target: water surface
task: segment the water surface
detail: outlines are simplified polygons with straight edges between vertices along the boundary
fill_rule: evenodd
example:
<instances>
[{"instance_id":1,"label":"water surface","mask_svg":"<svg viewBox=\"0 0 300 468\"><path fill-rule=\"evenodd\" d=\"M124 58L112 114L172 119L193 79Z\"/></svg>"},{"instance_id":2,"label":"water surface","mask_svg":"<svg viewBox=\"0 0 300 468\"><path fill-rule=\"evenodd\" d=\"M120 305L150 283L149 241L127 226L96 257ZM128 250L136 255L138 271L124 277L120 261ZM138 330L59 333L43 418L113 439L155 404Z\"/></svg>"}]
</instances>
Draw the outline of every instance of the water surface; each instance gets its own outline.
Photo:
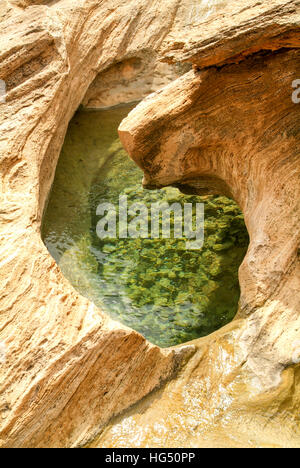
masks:
<instances>
[{"instance_id":1,"label":"water surface","mask_svg":"<svg viewBox=\"0 0 300 468\"><path fill-rule=\"evenodd\" d=\"M79 111L71 121L59 161L53 187L43 225L43 240L66 277L79 292L104 309L113 318L140 332L152 342L163 347L179 344L211 333L232 320L237 310L239 297L238 269L245 255L249 241L242 214L234 202L224 197L205 197L185 196L173 187L157 191L143 190L141 186L142 172L129 158L121 146L117 132L118 125L131 109L127 106L104 111L91 112ZM205 203L205 243L202 250L187 251L184 239L98 239L95 228L100 217L95 215L98 204L105 201L118 205L119 195L126 194L130 202L143 202L149 206L156 201Z\"/></svg>"}]
</instances>

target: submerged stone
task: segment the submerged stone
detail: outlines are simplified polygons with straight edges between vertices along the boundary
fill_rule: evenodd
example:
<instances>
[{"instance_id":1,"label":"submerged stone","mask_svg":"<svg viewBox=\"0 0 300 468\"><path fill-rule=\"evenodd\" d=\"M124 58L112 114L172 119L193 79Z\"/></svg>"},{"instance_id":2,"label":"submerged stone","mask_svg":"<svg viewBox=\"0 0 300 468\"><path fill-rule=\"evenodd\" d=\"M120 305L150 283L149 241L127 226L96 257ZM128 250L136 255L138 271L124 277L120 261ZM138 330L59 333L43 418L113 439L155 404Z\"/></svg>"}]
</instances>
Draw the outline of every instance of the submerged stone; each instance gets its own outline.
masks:
<instances>
[{"instance_id":1,"label":"submerged stone","mask_svg":"<svg viewBox=\"0 0 300 468\"><path fill-rule=\"evenodd\" d=\"M154 343L164 347L175 345L209 334L232 320L237 310L239 297L238 269L247 250L249 239L240 210L233 201L222 196L186 196L174 188L152 191L143 190L141 186L142 172L128 157L121 145L117 133L118 125L131 108L122 107L117 109L95 112L78 112L70 124L58 166L52 193L44 221L43 236L48 249L59 264L64 274L79 292L104 309L109 315L140 332ZM127 195L129 206L137 202L144 202L151 214L151 203L205 203L205 240L202 250L187 250L185 239L163 239L119 238L99 239L95 230L99 219L96 214L98 204L105 202L114 204L118 216L120 195ZM174 217L170 227L172 235L174 230ZM117 232L120 225L116 216Z\"/></svg>"}]
</instances>

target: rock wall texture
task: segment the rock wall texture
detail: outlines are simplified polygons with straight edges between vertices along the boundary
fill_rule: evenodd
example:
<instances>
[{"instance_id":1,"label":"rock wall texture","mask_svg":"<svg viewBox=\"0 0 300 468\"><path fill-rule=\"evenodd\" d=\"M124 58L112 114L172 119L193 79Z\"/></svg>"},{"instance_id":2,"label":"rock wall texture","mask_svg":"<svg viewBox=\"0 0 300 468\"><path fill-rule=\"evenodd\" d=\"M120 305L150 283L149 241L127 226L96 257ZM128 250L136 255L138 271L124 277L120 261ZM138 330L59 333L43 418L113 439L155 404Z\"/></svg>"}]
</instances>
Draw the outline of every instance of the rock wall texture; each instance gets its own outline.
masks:
<instances>
[{"instance_id":1,"label":"rock wall texture","mask_svg":"<svg viewBox=\"0 0 300 468\"><path fill-rule=\"evenodd\" d=\"M129 60L139 51L155 48L172 27L180 2L172 0L165 2L164 9L156 1L142 2L83 0L78 2L63 0L46 2L0 2L1 31L0 36L0 77L7 85L6 103L0 104L0 149L1 195L0 230L1 267L0 330L1 355L0 392L0 440L3 447L75 446L87 439L114 414L131 405L172 375L181 360L182 351L162 350L152 345L135 332L112 321L87 300L77 294L63 276L41 241L40 228L43 211L53 179L57 161L68 123L96 76L116 63Z\"/></svg>"},{"instance_id":2,"label":"rock wall texture","mask_svg":"<svg viewBox=\"0 0 300 468\"><path fill-rule=\"evenodd\" d=\"M226 16L225 10L221 22L207 22L204 29L185 33L182 42L166 44L166 60L185 60L193 62L194 69L158 93L152 95L133 110L121 125L119 131L124 147L145 173L144 187L155 188L171 185L179 188L186 193L221 193L233 197L243 210L251 241L247 255L240 269L241 300L235 330L231 332L226 331L217 348L218 357L208 361L216 340L220 340L222 331L207 340L209 346L194 357L192 376L182 384L187 371L177 381L177 387L169 385L181 399L180 406L185 408L184 422L195 413L192 409L196 395L202 395L200 407L210 412L220 409L220 399L231 402L222 407L224 422L213 413L208 419L211 424L218 424L212 434L236 434L234 438L244 444L247 439L242 420L247 421L247 435L256 433L256 442L300 446L299 394L300 328L300 269L299 254L300 232L300 108L292 99L292 83L300 74L299 26L300 22L300 2L264 2L263 6L252 2L256 17L245 17L245 10ZM182 424L178 443L203 445L203 433L210 433L209 440L214 440L210 429L204 428L205 417L198 415L196 429L188 434L187 424ZM126 427L120 424L107 433L117 444L119 432L125 444L129 441ZM153 405L139 421L131 415L137 431L144 420L152 420L154 410ZM225 356L228 352L228 342L234 345L233 359L240 358L234 363L219 355L222 348ZM154 430L143 434L143 443L154 443ZM283 418L286 430L274 429L274 421ZM184 392L191 392L192 396L190 402L182 401ZM169 426L174 427L178 407L169 420ZM214 359L216 369L222 368L221 374L211 374ZM247 383L241 396L235 387ZM204 381L210 376L209 387L203 390ZM205 405L202 397L212 397ZM100 443L108 444L107 434ZM228 363L229 375L223 368ZM158 417L154 422L163 424ZM255 414L249 417L255 407ZM216 388L211 389L212 381Z\"/></svg>"},{"instance_id":3,"label":"rock wall texture","mask_svg":"<svg viewBox=\"0 0 300 468\"><path fill-rule=\"evenodd\" d=\"M179 375L145 403L144 419L133 414L135 431L142 446L201 445L201 427L207 427L206 444L241 445L250 440L255 444L300 446L299 393L300 324L299 299L299 108L291 101L292 81L300 77L299 58L299 40L300 2L279 0L231 2L188 0L145 1L100 0L12 1L0 0L0 77L7 85L6 102L0 104L0 169L1 173L0 248L1 253L0 342L0 446L5 447L73 447L87 442L114 416L134 404L174 375L188 356L197 351ZM177 185L184 191L213 191L232 195L243 208L251 240L250 249L240 271L242 295L238 318L229 327L188 347L162 350L152 345L137 333L111 320L86 299L77 294L63 276L41 241L40 232L41 222L68 123L79 105L102 107L140 98L163 85L190 68L191 63L194 68L140 104L122 125L120 134L127 151L145 171L145 186ZM120 428L117 423L112 425L98 443L109 445Z\"/></svg>"}]
</instances>

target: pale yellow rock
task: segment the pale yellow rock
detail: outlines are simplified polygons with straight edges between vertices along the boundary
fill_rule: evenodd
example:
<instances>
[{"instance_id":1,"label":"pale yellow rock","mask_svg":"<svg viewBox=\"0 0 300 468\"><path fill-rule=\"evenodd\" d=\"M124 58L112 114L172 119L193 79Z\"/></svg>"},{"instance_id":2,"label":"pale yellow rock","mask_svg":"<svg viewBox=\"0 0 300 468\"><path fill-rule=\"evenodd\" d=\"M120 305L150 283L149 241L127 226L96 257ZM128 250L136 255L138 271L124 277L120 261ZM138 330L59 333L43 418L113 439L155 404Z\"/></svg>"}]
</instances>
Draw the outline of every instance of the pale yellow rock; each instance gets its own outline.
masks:
<instances>
[{"instance_id":1,"label":"pale yellow rock","mask_svg":"<svg viewBox=\"0 0 300 468\"><path fill-rule=\"evenodd\" d=\"M295 385L299 387L300 372L291 367L283 372L280 384L275 388L262 391L255 385L245 364L243 353L238 346L240 331L243 327L243 322L237 320L210 337L195 341L198 350L177 378L171 381L161 389L152 393L132 408L113 420L90 445L91 448L137 447L180 448L252 448L299 447L299 418L300 399L299 390L295 393Z\"/></svg>"},{"instance_id":2,"label":"pale yellow rock","mask_svg":"<svg viewBox=\"0 0 300 468\"><path fill-rule=\"evenodd\" d=\"M282 2L282 8L288 4L290 15L284 18L272 16L272 34L276 39L273 51L260 51L251 55L248 42L234 42L237 30L230 30L223 36L211 37L211 42L227 51L226 64L219 68L220 55L210 56L211 66L201 71L198 54L195 59L196 68L162 90L150 96L137 106L121 124L119 131L124 147L145 173L144 184L149 189L172 185L187 193L220 193L234 197L243 210L251 241L247 255L240 269L241 300L234 330L221 330L212 336L197 342L200 350L177 379L107 429L96 442L95 446L132 446L132 440L143 446L177 447L216 446L273 446L300 447L300 421L299 416L300 394L299 368L300 354L300 268L299 254L300 234L300 108L292 99L292 83L300 74L300 52L298 40L300 12L300 2ZM280 48L282 24L290 28L289 47ZM269 42L269 24L260 27L260 44ZM229 54L232 42L238 44L239 60ZM206 43L201 36L194 48L199 51ZM260 16L252 20L260 23ZM190 36L185 31L187 44Z\"/></svg>"},{"instance_id":3,"label":"pale yellow rock","mask_svg":"<svg viewBox=\"0 0 300 468\"><path fill-rule=\"evenodd\" d=\"M233 195L243 208L251 239L250 249L240 272L242 295L239 320L210 337L195 343L197 351L179 376L153 396L143 416L133 411L133 431L125 431L123 441L134 440L141 445L169 446L224 445L263 445L300 446L299 427L299 253L299 109L291 100L291 81L300 77L298 44L299 18L299 1L269 0L265 2L244 1L207 3L196 0L126 0L6 1L0 3L0 77L7 85L6 103L0 103L0 283L0 438L2 447L71 447L83 444L97 434L113 416L128 408L171 377L193 352L194 347L162 350L152 345L137 333L113 321L72 289L42 243L40 233L41 221L68 123L80 104L104 106L139 98L172 80L176 62L189 61L200 67L211 66L203 72L191 71L160 92L146 99L123 124L121 136L128 151L146 172L146 184L178 183L186 190L219 190ZM97 444L122 444L117 426L112 425ZM242 58L265 45L278 51L264 57ZM148 84L141 75L133 73L134 63L140 63L146 74L154 63ZM157 81L161 68L159 56L170 62L166 77ZM111 75L114 79L114 86L106 98L105 93ZM212 67L232 60L237 63L220 69ZM251 33L259 23L259 42ZM158 173L148 156L156 158ZM206 440L201 442L201 428L206 431ZM280 51L278 44L294 49ZM261 21L260 13L271 21ZM123 88L128 78L129 92ZM151 61L144 59L152 51ZM123 79L116 79L119 69Z\"/></svg>"},{"instance_id":4,"label":"pale yellow rock","mask_svg":"<svg viewBox=\"0 0 300 468\"><path fill-rule=\"evenodd\" d=\"M78 0L62 0L47 2L1 2L0 63L0 77L7 85L6 103L0 104L0 159L1 181L0 243L1 261L0 335L1 353L0 392L0 438L2 447L59 447L76 446L91 437L111 417L136 402L173 374L180 364L182 353L172 350L161 350L149 343L137 333L111 320L86 299L77 294L63 276L41 241L40 230L42 215L53 179L57 161L69 121L83 99L91 83L100 72L146 48L157 47L170 29L179 4L179 0L168 0L163 8L155 1L118 1Z\"/></svg>"}]
</instances>

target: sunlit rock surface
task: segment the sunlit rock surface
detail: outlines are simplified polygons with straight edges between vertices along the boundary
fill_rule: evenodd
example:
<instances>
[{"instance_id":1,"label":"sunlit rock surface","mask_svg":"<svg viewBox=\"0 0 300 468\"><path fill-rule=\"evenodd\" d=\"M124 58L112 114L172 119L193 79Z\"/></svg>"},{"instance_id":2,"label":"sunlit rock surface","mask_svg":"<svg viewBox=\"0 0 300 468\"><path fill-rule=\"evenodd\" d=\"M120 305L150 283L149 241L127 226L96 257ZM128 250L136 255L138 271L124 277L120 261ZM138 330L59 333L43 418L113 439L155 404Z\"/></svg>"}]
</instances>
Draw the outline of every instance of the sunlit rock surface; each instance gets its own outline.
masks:
<instances>
[{"instance_id":1,"label":"sunlit rock surface","mask_svg":"<svg viewBox=\"0 0 300 468\"><path fill-rule=\"evenodd\" d=\"M0 242L1 259L0 338L0 443L2 447L62 447L77 446L90 440L114 416L127 408L172 377L194 348L161 349L152 345L137 333L114 322L70 286L42 243L40 233L41 221L68 123L81 102L101 107L138 98L165 84L159 72L150 76L140 96L136 91L136 74L130 82L135 95L117 90L127 82L126 62L142 58L150 50L169 64L168 73L183 74L186 61L196 67L159 94L147 99L123 125L121 135L127 150L145 171L147 184L177 183L184 189L220 191L234 196L243 209L251 239L250 249L240 273L242 296L239 319L226 329L195 344L198 350L181 373L150 404L152 435L137 435L146 429L147 419L136 415L130 438L143 446L201 445L200 427L207 428L207 445L243 445L246 440L256 445L299 446L299 232L299 108L291 101L292 81L300 77L299 58L299 1L270 0L266 1L202 2L193 0L140 1L108 0L2 1L0 5L0 77L7 85L6 103L0 103L0 159L1 181ZM105 98L105 87L111 76L115 77L119 66L122 70L122 84L116 78L110 99ZM179 435L180 425L163 424L161 418L167 411L171 422L180 419L184 431ZM113 444L114 436L108 432L99 446ZM99 90L97 76L104 76L104 88Z\"/></svg>"},{"instance_id":2,"label":"sunlit rock surface","mask_svg":"<svg viewBox=\"0 0 300 468\"><path fill-rule=\"evenodd\" d=\"M266 11L246 26L255 22L260 32L260 41L254 46L249 44L250 29L243 44L239 43L244 31L239 19L237 28L218 31L220 36L210 39L216 46L216 55L210 54L210 64L202 56L207 47L207 38L200 33L196 41L193 31L186 35L186 45L176 47L176 57L193 61L196 67L160 92L149 97L133 110L120 126L119 133L124 146L135 161L145 171L144 186L150 188L172 185L187 193L222 193L233 197L243 210L250 237L248 253L240 269L241 298L235 331L222 336L222 331L207 339L208 346L203 353L203 345L199 341L201 358L191 376L186 381L186 370L176 383L167 386L181 397L197 384L197 392L180 404L164 425L159 416L153 418L153 407L147 410L145 417L132 416L124 420L135 425L136 433L148 417L162 428L164 443L169 444L168 429L175 426L174 415L181 414L184 421L179 443L206 445L203 441L203 416L200 409L209 410L209 424L217 425L214 435L229 427L233 437L235 429L240 435L237 439L241 444L246 441L240 428L241 420L251 419L251 423L247 423L247 438L256 432L252 445L271 443L290 446L299 444L299 352L300 270L299 266L300 168L299 156L300 142L300 111L292 99L292 82L300 75L299 26L299 4L295 2L282 2L266 20ZM107 432L117 444L118 435L124 430L122 443L129 442L124 422ZM217 353L225 352L219 363L217 357L209 361L208 369L203 371L214 346L218 342ZM228 53L233 42L240 57L219 56L218 48ZM153 428L153 434L143 433L142 444L157 444ZM280 437L276 437L275 420L285 420L286 432L281 428ZM189 410L199 427L192 431L187 421ZM193 408L196 395L200 398L198 420ZM225 356L228 342L233 345L231 358ZM219 375L218 370L227 363L230 377L226 376L225 368ZM266 430L261 431L261 418L265 419ZM243 381L243 398L237 390ZM106 444L109 439L105 436L98 442ZM233 22L225 14L224 23ZM209 385L205 387L205 377L209 375ZM222 404L216 395L229 402ZM288 16L281 16L280 12L288 12ZM254 407L256 415L249 417ZM245 419L244 410L250 414ZM210 394L209 402L203 403ZM198 381L200 371L203 379ZM162 402L166 394L163 390Z\"/></svg>"},{"instance_id":3,"label":"sunlit rock surface","mask_svg":"<svg viewBox=\"0 0 300 468\"><path fill-rule=\"evenodd\" d=\"M220 196L189 196L172 187L154 191L144 190L141 184L143 174L139 167L128 157L118 137L118 126L131 110L133 106L121 105L108 110L96 111L79 110L71 120L58 163L49 201L43 218L42 235L43 241L65 276L78 292L89 299L113 318L143 334L150 342L164 348L184 343L209 334L232 321L237 311L240 294L238 271L247 251L249 238L240 209L233 200ZM187 250L187 239L182 232L181 238L174 238L174 218L170 216L170 234L165 238L152 239L150 211L158 203L177 204L176 224L182 230L183 224L183 214L191 204L203 203L205 236L202 249ZM147 212L143 219L147 224L148 238L131 238L121 239L117 237L100 239L96 231L101 217L97 216L97 207L104 202L112 203L116 212L115 221L116 231L120 231L119 212L120 196L127 198L128 215L135 203L142 203Z\"/></svg>"}]
</instances>

